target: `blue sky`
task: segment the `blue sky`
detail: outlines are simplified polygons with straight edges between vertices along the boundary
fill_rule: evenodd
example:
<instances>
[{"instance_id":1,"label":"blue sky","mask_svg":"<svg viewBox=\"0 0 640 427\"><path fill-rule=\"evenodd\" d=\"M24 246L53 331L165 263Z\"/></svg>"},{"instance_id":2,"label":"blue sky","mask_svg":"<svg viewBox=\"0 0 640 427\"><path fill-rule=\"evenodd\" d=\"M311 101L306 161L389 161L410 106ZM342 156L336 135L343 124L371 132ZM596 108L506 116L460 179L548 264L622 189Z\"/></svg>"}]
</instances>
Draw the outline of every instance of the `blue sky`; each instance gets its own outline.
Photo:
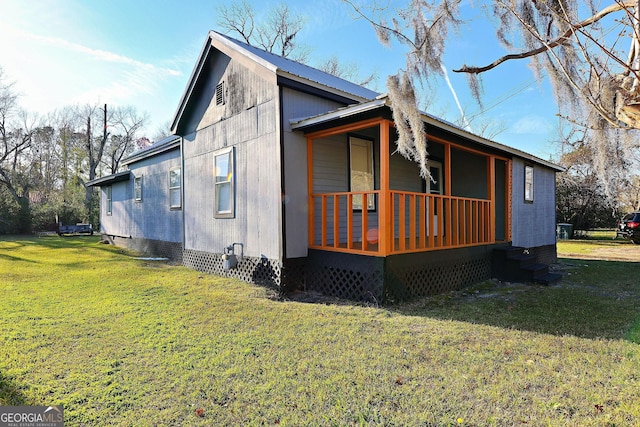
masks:
<instances>
[{"instance_id":1,"label":"blue sky","mask_svg":"<svg viewBox=\"0 0 640 427\"><path fill-rule=\"evenodd\" d=\"M45 114L68 105L91 103L135 106L139 111L149 113L150 120L145 133L150 138L172 118L208 31L217 28L218 8L230 1L218 0L93 1L69 0L0 0L3 22L0 28L0 65L21 96L20 103L26 110ZM525 61L504 65L484 75L484 111L471 98L465 77L449 72L451 83L468 117L477 117L470 125L478 133L479 121L505 129L494 140L548 159L557 151L549 141L556 137L557 109L550 86L536 83ZM362 75L376 74L378 78L372 88L384 93L386 76L396 72L405 65L404 48L395 44L388 48L379 43L371 26L362 20L355 20L352 11L339 0L285 0L292 12L306 16L305 26L298 40L310 50L309 65L316 65L334 55L347 64L356 63ZM485 65L504 53L494 40L494 33L482 15L474 11L470 16L469 32L460 33L450 44L444 61L449 71L464 64ZM452 122L458 122L461 116L451 91L441 78L431 89L433 104L429 112ZM274 0L252 0L259 15L282 2Z\"/></svg>"}]
</instances>

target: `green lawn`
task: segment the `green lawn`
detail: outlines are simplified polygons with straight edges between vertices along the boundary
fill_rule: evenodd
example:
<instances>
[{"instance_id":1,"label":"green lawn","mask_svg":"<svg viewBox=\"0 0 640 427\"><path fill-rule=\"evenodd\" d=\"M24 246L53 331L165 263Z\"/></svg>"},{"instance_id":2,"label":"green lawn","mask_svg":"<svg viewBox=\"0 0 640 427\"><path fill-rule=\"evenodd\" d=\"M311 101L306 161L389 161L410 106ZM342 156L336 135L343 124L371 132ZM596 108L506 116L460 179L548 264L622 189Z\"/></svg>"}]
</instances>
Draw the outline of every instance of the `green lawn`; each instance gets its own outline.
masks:
<instances>
[{"instance_id":1,"label":"green lawn","mask_svg":"<svg viewBox=\"0 0 640 427\"><path fill-rule=\"evenodd\" d=\"M314 304L276 300L267 289L156 262L139 260L116 248L100 244L95 237L11 238L0 243L0 405L64 405L66 426L239 425L334 426L627 426L640 424L640 329L637 321L640 310L640 276L634 263L563 259L558 267L566 275L560 285L549 287L484 283L467 290L386 308L341 304Z\"/></svg>"}]
</instances>

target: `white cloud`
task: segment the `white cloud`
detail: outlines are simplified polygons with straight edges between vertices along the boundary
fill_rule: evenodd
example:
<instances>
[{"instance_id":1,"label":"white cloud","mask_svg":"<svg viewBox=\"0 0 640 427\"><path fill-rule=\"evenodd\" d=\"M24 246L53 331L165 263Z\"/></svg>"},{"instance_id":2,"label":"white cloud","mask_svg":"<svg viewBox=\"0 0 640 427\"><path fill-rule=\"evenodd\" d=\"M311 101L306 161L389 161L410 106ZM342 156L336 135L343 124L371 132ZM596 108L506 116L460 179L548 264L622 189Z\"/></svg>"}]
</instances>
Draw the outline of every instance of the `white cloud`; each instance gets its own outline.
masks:
<instances>
[{"instance_id":1,"label":"white cloud","mask_svg":"<svg viewBox=\"0 0 640 427\"><path fill-rule=\"evenodd\" d=\"M60 38L38 35L29 33L9 27L8 30L15 33L19 37L25 39L31 39L38 43L46 44L54 48L58 48L82 54L94 59L105 62L128 65L140 70L148 70L173 76L177 76L181 74L179 71L169 68L159 67L130 58L116 53L98 49L94 49L77 43L68 41Z\"/></svg>"},{"instance_id":2,"label":"white cloud","mask_svg":"<svg viewBox=\"0 0 640 427\"><path fill-rule=\"evenodd\" d=\"M546 135L552 128L552 124L545 118L541 116L533 114L531 114L520 118L513 123L509 130L510 133L521 134L529 134Z\"/></svg>"},{"instance_id":3,"label":"white cloud","mask_svg":"<svg viewBox=\"0 0 640 427\"><path fill-rule=\"evenodd\" d=\"M167 63L158 65L106 50L98 49L73 41L51 35L44 36L36 33L18 29L9 25L2 25L0 29L0 37L3 41L3 54L0 58L0 64L6 72L9 81L14 81L21 96L20 104L29 111L45 114L65 106L75 104L103 102L118 105L132 105L142 113L148 112L152 118L151 129L158 125L153 120L167 121L175 106L169 106L167 114L166 107L158 99L164 96L163 90L166 85L173 85L177 81L182 82L183 72L173 64Z\"/></svg>"}]
</instances>

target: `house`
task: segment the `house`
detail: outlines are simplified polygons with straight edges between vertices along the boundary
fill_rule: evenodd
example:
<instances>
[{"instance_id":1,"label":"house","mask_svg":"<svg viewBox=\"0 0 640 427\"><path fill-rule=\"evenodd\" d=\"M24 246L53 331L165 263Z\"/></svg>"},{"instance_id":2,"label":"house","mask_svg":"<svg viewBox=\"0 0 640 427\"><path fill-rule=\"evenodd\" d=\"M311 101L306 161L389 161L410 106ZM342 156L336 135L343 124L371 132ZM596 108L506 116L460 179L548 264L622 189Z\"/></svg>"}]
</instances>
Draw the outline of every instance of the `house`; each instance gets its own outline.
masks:
<instances>
[{"instance_id":1,"label":"house","mask_svg":"<svg viewBox=\"0 0 640 427\"><path fill-rule=\"evenodd\" d=\"M430 115L422 115L429 143L431 182L421 178L418 165L395 152L396 136L388 98L373 91L212 31L209 33L172 122L172 136L130 156L124 163L128 170L90 182L101 189L101 234L112 243L168 257L197 270L230 276L287 290L302 288L352 299L388 302L455 289L493 277L508 278L514 269L496 258L495 253L515 252L518 259L525 251L534 269L556 260L555 207L555 174L562 168L525 152L485 139Z\"/></svg>"}]
</instances>

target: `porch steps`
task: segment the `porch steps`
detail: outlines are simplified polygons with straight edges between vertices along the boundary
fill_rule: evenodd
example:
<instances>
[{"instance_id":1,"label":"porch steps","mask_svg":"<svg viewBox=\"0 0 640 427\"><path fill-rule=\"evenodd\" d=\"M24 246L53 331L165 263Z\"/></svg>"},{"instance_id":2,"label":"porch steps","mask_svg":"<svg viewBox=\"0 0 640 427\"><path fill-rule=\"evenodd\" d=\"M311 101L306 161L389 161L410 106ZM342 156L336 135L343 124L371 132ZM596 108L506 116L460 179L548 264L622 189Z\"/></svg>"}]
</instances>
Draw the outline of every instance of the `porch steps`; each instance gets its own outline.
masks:
<instances>
[{"instance_id":1,"label":"porch steps","mask_svg":"<svg viewBox=\"0 0 640 427\"><path fill-rule=\"evenodd\" d=\"M546 285L550 285L558 282L562 278L561 274L549 272L549 266L546 264L538 263L535 256L531 254L524 247L509 246L505 246L494 249L492 255L492 268L493 276L498 279L504 281L526 283L537 283Z\"/></svg>"}]
</instances>

